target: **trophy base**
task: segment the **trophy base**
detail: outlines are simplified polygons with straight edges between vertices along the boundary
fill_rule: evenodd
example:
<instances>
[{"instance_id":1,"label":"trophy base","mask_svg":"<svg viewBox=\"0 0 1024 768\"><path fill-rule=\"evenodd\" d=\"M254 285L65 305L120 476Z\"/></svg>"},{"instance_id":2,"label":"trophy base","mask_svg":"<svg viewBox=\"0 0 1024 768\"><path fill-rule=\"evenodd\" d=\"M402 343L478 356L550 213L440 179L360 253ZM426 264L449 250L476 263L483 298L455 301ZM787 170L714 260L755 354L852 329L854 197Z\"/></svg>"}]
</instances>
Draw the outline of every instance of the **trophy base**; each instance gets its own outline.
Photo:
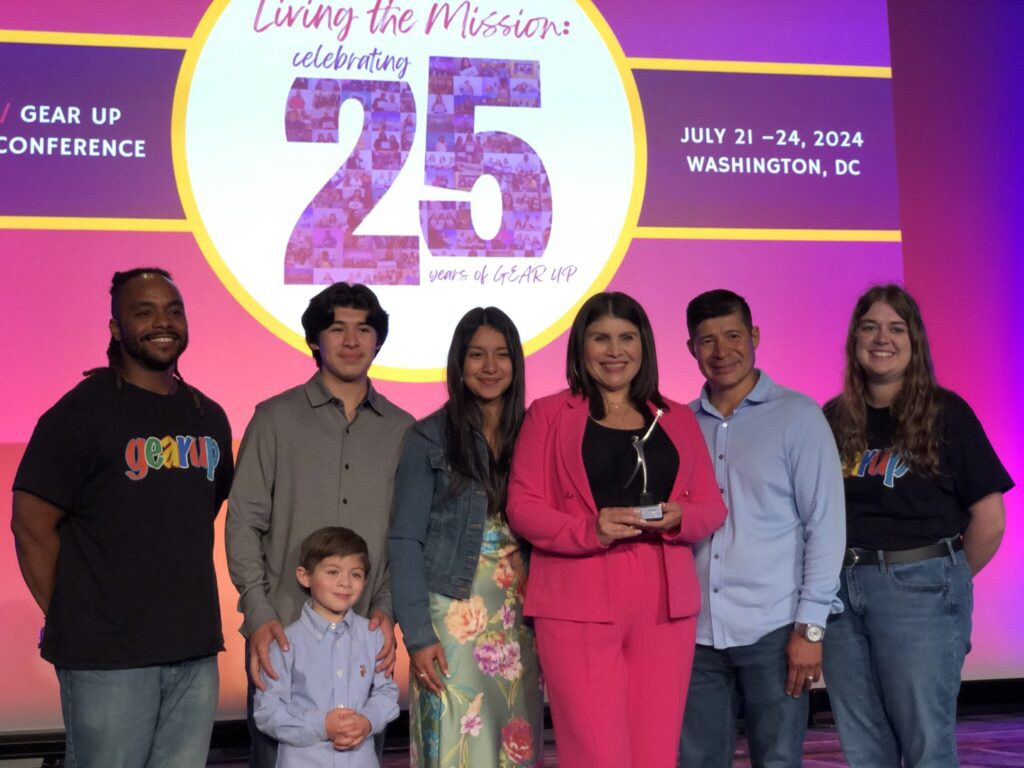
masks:
<instances>
[{"instance_id":1,"label":"trophy base","mask_svg":"<svg viewBox=\"0 0 1024 768\"><path fill-rule=\"evenodd\" d=\"M646 505L637 507L637 509L640 514L641 519L645 521L655 521L663 519L663 511L660 504L655 504L653 505Z\"/></svg>"}]
</instances>

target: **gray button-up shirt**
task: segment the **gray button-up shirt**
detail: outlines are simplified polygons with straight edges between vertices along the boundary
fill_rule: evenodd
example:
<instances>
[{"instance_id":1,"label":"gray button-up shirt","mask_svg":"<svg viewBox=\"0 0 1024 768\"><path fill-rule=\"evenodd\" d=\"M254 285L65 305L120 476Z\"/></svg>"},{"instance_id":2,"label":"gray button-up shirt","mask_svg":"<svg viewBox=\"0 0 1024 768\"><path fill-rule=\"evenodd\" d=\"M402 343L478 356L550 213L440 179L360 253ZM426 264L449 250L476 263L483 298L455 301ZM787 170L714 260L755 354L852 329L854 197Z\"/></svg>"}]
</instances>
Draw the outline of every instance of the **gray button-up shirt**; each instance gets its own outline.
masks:
<instances>
[{"instance_id":1,"label":"gray button-up shirt","mask_svg":"<svg viewBox=\"0 0 1024 768\"><path fill-rule=\"evenodd\" d=\"M387 550L395 473L406 430L413 422L412 417L371 388L352 422L347 421L343 404L328 391L319 371L309 381L259 404L242 440L226 520L226 545L230 577L240 593L238 608L244 615L243 634L247 636L267 621L278 620L286 625L296 620L308 595L295 579L302 541L312 532L327 525L352 528L367 541L371 565L367 586L355 608L362 616L377 608L393 616Z\"/></svg>"}]
</instances>

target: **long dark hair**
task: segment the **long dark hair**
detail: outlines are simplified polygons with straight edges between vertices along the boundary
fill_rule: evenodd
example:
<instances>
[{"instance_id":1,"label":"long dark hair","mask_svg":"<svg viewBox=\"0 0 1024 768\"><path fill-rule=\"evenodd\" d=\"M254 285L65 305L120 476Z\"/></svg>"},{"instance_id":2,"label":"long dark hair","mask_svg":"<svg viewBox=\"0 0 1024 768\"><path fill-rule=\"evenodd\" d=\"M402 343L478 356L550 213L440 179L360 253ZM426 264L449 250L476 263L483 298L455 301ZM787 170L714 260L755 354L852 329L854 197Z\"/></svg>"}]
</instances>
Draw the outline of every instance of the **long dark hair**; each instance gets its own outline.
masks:
<instances>
[{"instance_id":1,"label":"long dark hair","mask_svg":"<svg viewBox=\"0 0 1024 768\"><path fill-rule=\"evenodd\" d=\"M523 351L518 331L512 320L502 311L494 307L478 308L468 311L456 326L448 354L447 379L448 400L445 409L447 455L453 474L451 493L460 494L471 480L479 483L487 492L489 513L495 513L504 509L513 447L525 414L525 368ZM487 461L479 454L477 433L483 434L483 414L478 400L463 383L463 369L469 344L476 331L483 326L492 328L503 336L512 364L512 382L502 396L502 410L495 439L496 449L487 444Z\"/></svg>"},{"instance_id":2,"label":"long dark hair","mask_svg":"<svg viewBox=\"0 0 1024 768\"><path fill-rule=\"evenodd\" d=\"M873 286L859 298L852 313L845 346L846 367L842 394L829 403L826 410L844 464L849 465L868 447L866 432L867 386L864 373L856 358L856 349L859 324L864 316L877 301L887 303L906 324L911 347L911 356L900 390L889 410L896 424L892 448L901 453L914 470L924 473L937 472L939 460L939 388L936 381L929 344L919 308L916 302L903 287L893 284Z\"/></svg>"},{"instance_id":3,"label":"long dark hair","mask_svg":"<svg viewBox=\"0 0 1024 768\"><path fill-rule=\"evenodd\" d=\"M588 398L590 415L595 419L599 420L605 417L605 406L598 387L587 372L584 362L584 351L587 328L602 317L609 316L625 320L638 328L640 334L642 353L640 368L630 384L629 398L633 406L647 419L648 415L647 403L652 402L659 408L668 410L668 405L658 389L658 368L653 331L646 312L636 300L622 292L607 292L594 295L583 304L576 316L571 327L567 349L566 374L570 392Z\"/></svg>"},{"instance_id":4,"label":"long dark hair","mask_svg":"<svg viewBox=\"0 0 1024 768\"><path fill-rule=\"evenodd\" d=\"M112 277L110 289L111 299L111 317L117 324L121 322L121 304L124 288L133 279L146 276L157 276L173 284L173 278L167 270L157 267L139 267L121 272L115 272ZM108 363L107 367L98 367L83 371L83 376L92 376L109 369L113 373L116 388L121 389L124 382L124 362L122 344L111 335L106 352ZM181 373L179 361L175 361L173 374L181 386L188 391L196 408L200 413L204 413L197 391L185 381Z\"/></svg>"}]
</instances>

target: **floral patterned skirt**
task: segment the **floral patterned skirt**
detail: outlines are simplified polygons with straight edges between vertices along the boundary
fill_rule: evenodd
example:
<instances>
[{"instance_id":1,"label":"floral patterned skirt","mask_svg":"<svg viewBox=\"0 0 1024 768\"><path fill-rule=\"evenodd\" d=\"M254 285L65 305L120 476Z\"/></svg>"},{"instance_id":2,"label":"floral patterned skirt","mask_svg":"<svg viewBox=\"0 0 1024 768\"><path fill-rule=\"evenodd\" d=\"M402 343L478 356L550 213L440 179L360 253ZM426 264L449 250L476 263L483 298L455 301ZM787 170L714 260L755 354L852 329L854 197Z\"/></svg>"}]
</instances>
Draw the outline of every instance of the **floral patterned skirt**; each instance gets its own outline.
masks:
<instances>
[{"instance_id":1,"label":"floral patterned skirt","mask_svg":"<svg viewBox=\"0 0 1024 768\"><path fill-rule=\"evenodd\" d=\"M523 623L522 608L527 575L519 544L501 515L490 515L486 524L480 558L469 599L456 600L431 592L430 607L433 624L447 658L450 677L443 679L446 689L440 698L413 682L410 691L411 765L420 768L506 768L543 765L543 695L533 629Z\"/></svg>"}]
</instances>

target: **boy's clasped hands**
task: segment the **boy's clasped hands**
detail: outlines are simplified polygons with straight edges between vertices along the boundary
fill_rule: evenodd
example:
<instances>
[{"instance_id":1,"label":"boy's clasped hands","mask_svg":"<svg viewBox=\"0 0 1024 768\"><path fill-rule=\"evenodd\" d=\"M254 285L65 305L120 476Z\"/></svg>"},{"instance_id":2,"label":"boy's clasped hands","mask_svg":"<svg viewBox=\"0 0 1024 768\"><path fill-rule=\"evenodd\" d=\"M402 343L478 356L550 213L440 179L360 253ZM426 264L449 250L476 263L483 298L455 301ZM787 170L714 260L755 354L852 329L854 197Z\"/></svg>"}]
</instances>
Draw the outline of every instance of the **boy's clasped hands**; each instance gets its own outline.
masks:
<instances>
[{"instance_id":1,"label":"boy's clasped hands","mask_svg":"<svg viewBox=\"0 0 1024 768\"><path fill-rule=\"evenodd\" d=\"M361 744L373 729L368 719L351 708L340 706L329 711L325 718L325 728L327 737L333 744L335 750L346 750L354 748Z\"/></svg>"}]
</instances>

